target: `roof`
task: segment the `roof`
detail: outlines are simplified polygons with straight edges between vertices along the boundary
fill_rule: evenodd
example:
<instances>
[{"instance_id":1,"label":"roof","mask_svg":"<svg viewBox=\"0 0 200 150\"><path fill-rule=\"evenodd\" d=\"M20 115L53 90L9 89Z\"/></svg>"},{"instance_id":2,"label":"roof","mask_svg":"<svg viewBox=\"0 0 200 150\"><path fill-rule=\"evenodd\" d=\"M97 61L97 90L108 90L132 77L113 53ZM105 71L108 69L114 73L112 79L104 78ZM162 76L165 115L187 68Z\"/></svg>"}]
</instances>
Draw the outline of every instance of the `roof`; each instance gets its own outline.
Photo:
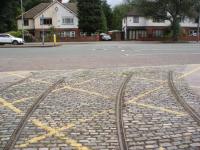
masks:
<instances>
[{"instance_id":1,"label":"roof","mask_svg":"<svg viewBox=\"0 0 200 150\"><path fill-rule=\"evenodd\" d=\"M132 10L130 11L125 15L128 16L144 16L136 10Z\"/></svg>"},{"instance_id":2,"label":"roof","mask_svg":"<svg viewBox=\"0 0 200 150\"><path fill-rule=\"evenodd\" d=\"M37 5L31 9L24 13L24 18L27 19L31 19L33 18L41 12L52 4L53 3L41 3ZM78 12L77 3L63 3L63 5L72 11L77 14ZM21 17L21 15L16 18L18 19L22 18Z\"/></svg>"},{"instance_id":3,"label":"roof","mask_svg":"<svg viewBox=\"0 0 200 150\"><path fill-rule=\"evenodd\" d=\"M24 18L26 19L30 19L37 15L39 13L50 5L52 3L41 3L37 5L31 9L24 13ZM21 16L21 15L17 18L19 19Z\"/></svg>"},{"instance_id":4,"label":"roof","mask_svg":"<svg viewBox=\"0 0 200 150\"><path fill-rule=\"evenodd\" d=\"M69 9L75 13L78 14L78 10L77 3L63 3L63 5L64 5Z\"/></svg>"}]
</instances>

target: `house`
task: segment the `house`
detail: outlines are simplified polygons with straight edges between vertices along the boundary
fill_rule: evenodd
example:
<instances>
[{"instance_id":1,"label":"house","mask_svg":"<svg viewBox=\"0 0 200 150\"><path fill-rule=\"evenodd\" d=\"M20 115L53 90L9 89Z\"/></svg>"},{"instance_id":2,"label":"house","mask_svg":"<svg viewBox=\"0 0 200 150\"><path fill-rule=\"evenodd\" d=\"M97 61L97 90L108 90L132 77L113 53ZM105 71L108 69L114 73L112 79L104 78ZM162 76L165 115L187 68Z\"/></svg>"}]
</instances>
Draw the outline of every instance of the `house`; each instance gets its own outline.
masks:
<instances>
[{"instance_id":1,"label":"house","mask_svg":"<svg viewBox=\"0 0 200 150\"><path fill-rule=\"evenodd\" d=\"M124 33L124 39L127 40L162 40L164 37L167 30L170 26L170 24L171 24L169 20L165 20L158 18L147 18L142 15L136 11L133 10L133 11L128 12L122 21L122 29ZM191 19L187 18L183 20L182 20L180 24L182 29L183 35L182 33L181 39L186 40L190 40L192 41L197 39L197 28L198 24L195 21L195 19Z\"/></svg>"},{"instance_id":2,"label":"house","mask_svg":"<svg viewBox=\"0 0 200 150\"><path fill-rule=\"evenodd\" d=\"M51 3L41 3L24 13L24 29L28 31L36 38L41 40L44 31L45 38L49 36L51 32L54 32L64 41L68 39L75 39L80 36L79 35L78 22L77 12L78 12L76 3L62 3L62 1L53 0ZM18 29L22 29L22 20L20 15L17 19L17 21Z\"/></svg>"}]
</instances>

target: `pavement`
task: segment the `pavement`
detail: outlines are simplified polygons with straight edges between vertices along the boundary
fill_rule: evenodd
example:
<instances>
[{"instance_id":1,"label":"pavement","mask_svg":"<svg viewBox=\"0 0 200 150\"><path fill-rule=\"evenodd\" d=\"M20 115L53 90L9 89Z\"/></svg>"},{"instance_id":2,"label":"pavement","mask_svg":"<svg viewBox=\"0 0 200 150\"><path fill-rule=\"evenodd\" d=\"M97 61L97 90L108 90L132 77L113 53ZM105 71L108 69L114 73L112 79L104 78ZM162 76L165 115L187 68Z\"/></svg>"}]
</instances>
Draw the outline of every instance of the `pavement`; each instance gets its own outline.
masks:
<instances>
[{"instance_id":1,"label":"pavement","mask_svg":"<svg viewBox=\"0 0 200 150\"><path fill-rule=\"evenodd\" d=\"M200 65L166 65L168 66L140 67L119 67L92 69L51 70L35 71L22 71L0 72L0 90L15 82L28 77L24 82L10 87L0 93L0 149L3 149L22 118L27 111L36 100L47 88L60 79L64 77L66 81L52 90L48 95L39 105L38 107L29 118L16 143L14 150L88 150L92 149L99 150L119 150L119 145L116 124L115 106L116 104L116 96L120 86L128 74L132 72L133 76L127 86L125 93L123 109L123 120L127 144L130 150L150 149L165 150L199 150L200 146L200 127L194 119L190 115L176 100L169 88L167 83L169 71L173 71L175 84L182 97L185 99L196 112L200 113L200 105L199 96L197 92L193 90L193 86L199 86L197 78L199 75Z\"/></svg>"}]
</instances>

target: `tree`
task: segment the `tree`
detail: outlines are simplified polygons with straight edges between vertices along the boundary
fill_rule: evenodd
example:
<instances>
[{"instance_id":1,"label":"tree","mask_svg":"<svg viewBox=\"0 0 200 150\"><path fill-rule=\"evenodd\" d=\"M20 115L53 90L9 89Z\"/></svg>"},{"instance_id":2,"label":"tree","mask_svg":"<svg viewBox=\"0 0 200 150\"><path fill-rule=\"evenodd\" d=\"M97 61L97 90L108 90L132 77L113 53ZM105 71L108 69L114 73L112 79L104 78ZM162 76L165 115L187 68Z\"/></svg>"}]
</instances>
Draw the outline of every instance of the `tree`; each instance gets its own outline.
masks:
<instances>
[{"instance_id":1,"label":"tree","mask_svg":"<svg viewBox=\"0 0 200 150\"><path fill-rule=\"evenodd\" d=\"M97 32L101 27L101 13L102 15L101 8L101 1L99 0L78 0L78 13L79 23L79 27L82 32L87 32L89 34Z\"/></svg>"},{"instance_id":2,"label":"tree","mask_svg":"<svg viewBox=\"0 0 200 150\"><path fill-rule=\"evenodd\" d=\"M103 10L101 12L101 23L100 21L101 25L100 32L106 33L108 30L107 26L107 22L106 17Z\"/></svg>"},{"instance_id":3,"label":"tree","mask_svg":"<svg viewBox=\"0 0 200 150\"><path fill-rule=\"evenodd\" d=\"M0 11L0 32L6 32L13 29L16 29L16 17L20 12L20 8L19 10L20 5L19 1L11 0L3 0L2 2L1 0Z\"/></svg>"},{"instance_id":4,"label":"tree","mask_svg":"<svg viewBox=\"0 0 200 150\"><path fill-rule=\"evenodd\" d=\"M136 0L134 1L139 12L146 16L147 17L156 17L162 19L169 20L171 23L172 37L174 41L177 41L179 37L180 33L180 21L186 17L192 17L193 15L193 11L195 3L198 0L150 0Z\"/></svg>"},{"instance_id":5,"label":"tree","mask_svg":"<svg viewBox=\"0 0 200 150\"><path fill-rule=\"evenodd\" d=\"M101 4L103 12L103 14L101 14L105 16L102 16L102 17L106 16L105 17L107 24L107 29L110 30L111 30L112 26L112 18L111 20L112 16L112 10L110 6L109 4L108 6L107 0L101 0Z\"/></svg>"},{"instance_id":6,"label":"tree","mask_svg":"<svg viewBox=\"0 0 200 150\"><path fill-rule=\"evenodd\" d=\"M115 6L113 10L112 23L112 29L117 30L121 30L122 28L122 20L123 18L126 14L128 12L132 9L132 6L127 4L120 4L116 6Z\"/></svg>"},{"instance_id":7,"label":"tree","mask_svg":"<svg viewBox=\"0 0 200 150\"><path fill-rule=\"evenodd\" d=\"M77 0L69 0L69 3L77 3Z\"/></svg>"},{"instance_id":8,"label":"tree","mask_svg":"<svg viewBox=\"0 0 200 150\"><path fill-rule=\"evenodd\" d=\"M23 4L25 11L26 11L41 3L44 2L52 2L52 0L23 0Z\"/></svg>"}]
</instances>

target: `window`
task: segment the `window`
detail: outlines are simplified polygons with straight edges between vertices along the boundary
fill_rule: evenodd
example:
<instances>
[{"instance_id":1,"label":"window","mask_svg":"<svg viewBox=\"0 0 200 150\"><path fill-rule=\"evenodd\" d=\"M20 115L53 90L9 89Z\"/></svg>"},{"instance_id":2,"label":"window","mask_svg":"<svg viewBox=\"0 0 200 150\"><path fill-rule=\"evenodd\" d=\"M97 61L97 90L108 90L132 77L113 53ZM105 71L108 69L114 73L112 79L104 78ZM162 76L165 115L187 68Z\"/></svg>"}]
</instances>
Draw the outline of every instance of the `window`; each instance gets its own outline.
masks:
<instances>
[{"instance_id":1,"label":"window","mask_svg":"<svg viewBox=\"0 0 200 150\"><path fill-rule=\"evenodd\" d=\"M62 24L65 25L73 25L74 23L74 18L70 17L63 17L62 20Z\"/></svg>"},{"instance_id":2,"label":"window","mask_svg":"<svg viewBox=\"0 0 200 150\"><path fill-rule=\"evenodd\" d=\"M29 26L29 20L28 19L24 19L24 26Z\"/></svg>"},{"instance_id":3,"label":"window","mask_svg":"<svg viewBox=\"0 0 200 150\"><path fill-rule=\"evenodd\" d=\"M159 37L163 37L164 35L163 30L154 30L153 32L153 36L157 38Z\"/></svg>"},{"instance_id":4,"label":"window","mask_svg":"<svg viewBox=\"0 0 200 150\"><path fill-rule=\"evenodd\" d=\"M75 31L64 31L60 33L60 36L63 37L67 37L74 38L75 36Z\"/></svg>"},{"instance_id":5,"label":"window","mask_svg":"<svg viewBox=\"0 0 200 150\"><path fill-rule=\"evenodd\" d=\"M133 23L139 23L139 16L134 16L133 19Z\"/></svg>"},{"instance_id":6,"label":"window","mask_svg":"<svg viewBox=\"0 0 200 150\"><path fill-rule=\"evenodd\" d=\"M166 21L164 19L160 18L153 18L153 22L158 23L164 23Z\"/></svg>"},{"instance_id":7,"label":"window","mask_svg":"<svg viewBox=\"0 0 200 150\"><path fill-rule=\"evenodd\" d=\"M1 34L0 37L5 38L11 37L10 36L5 34Z\"/></svg>"},{"instance_id":8,"label":"window","mask_svg":"<svg viewBox=\"0 0 200 150\"><path fill-rule=\"evenodd\" d=\"M42 19L41 17L40 22L40 24L43 25L52 25L52 18L46 18Z\"/></svg>"}]
</instances>

